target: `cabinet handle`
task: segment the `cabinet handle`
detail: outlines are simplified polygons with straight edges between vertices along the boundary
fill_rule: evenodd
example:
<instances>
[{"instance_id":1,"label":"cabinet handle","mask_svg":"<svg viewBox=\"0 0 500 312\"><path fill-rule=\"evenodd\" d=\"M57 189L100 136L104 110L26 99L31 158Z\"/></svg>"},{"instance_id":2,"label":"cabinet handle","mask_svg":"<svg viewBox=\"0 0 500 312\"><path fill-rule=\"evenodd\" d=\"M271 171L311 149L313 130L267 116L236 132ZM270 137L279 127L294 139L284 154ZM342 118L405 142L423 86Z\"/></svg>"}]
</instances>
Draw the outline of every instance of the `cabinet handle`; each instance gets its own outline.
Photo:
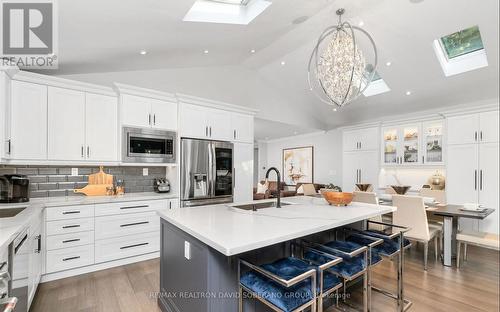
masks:
<instances>
[{"instance_id":1,"label":"cabinet handle","mask_svg":"<svg viewBox=\"0 0 500 312\"><path fill-rule=\"evenodd\" d=\"M169 202L169 209L172 209L172 204L173 203Z\"/></svg>"},{"instance_id":2,"label":"cabinet handle","mask_svg":"<svg viewBox=\"0 0 500 312\"><path fill-rule=\"evenodd\" d=\"M475 131L474 138L475 141L479 140L478 139L478 135L477 131Z\"/></svg>"},{"instance_id":3,"label":"cabinet handle","mask_svg":"<svg viewBox=\"0 0 500 312\"><path fill-rule=\"evenodd\" d=\"M121 227L126 227L138 225L149 224L149 221L145 221L141 222L137 222L135 223L123 224L119 226Z\"/></svg>"},{"instance_id":4,"label":"cabinet handle","mask_svg":"<svg viewBox=\"0 0 500 312\"><path fill-rule=\"evenodd\" d=\"M64 229L73 228L77 228L81 226L79 225L67 225L69 226L65 226L61 227Z\"/></svg>"},{"instance_id":5,"label":"cabinet handle","mask_svg":"<svg viewBox=\"0 0 500 312\"><path fill-rule=\"evenodd\" d=\"M63 211L62 213L63 215L72 214L78 214L82 211Z\"/></svg>"},{"instance_id":6,"label":"cabinet handle","mask_svg":"<svg viewBox=\"0 0 500 312\"><path fill-rule=\"evenodd\" d=\"M480 170L480 175L479 184L479 188L482 192L483 188L483 170Z\"/></svg>"},{"instance_id":7,"label":"cabinet handle","mask_svg":"<svg viewBox=\"0 0 500 312\"><path fill-rule=\"evenodd\" d=\"M87 158L90 158L90 148L91 147L87 146Z\"/></svg>"},{"instance_id":8,"label":"cabinet handle","mask_svg":"<svg viewBox=\"0 0 500 312\"><path fill-rule=\"evenodd\" d=\"M77 242L81 240L79 239L68 239L70 240L65 240L61 242L64 243Z\"/></svg>"},{"instance_id":9,"label":"cabinet handle","mask_svg":"<svg viewBox=\"0 0 500 312\"><path fill-rule=\"evenodd\" d=\"M153 117L153 125L156 125L156 114L154 114Z\"/></svg>"},{"instance_id":10,"label":"cabinet handle","mask_svg":"<svg viewBox=\"0 0 500 312\"><path fill-rule=\"evenodd\" d=\"M212 128L210 125L209 130L209 136L212 137Z\"/></svg>"},{"instance_id":11,"label":"cabinet handle","mask_svg":"<svg viewBox=\"0 0 500 312\"><path fill-rule=\"evenodd\" d=\"M137 244L126 246L121 247L119 248L123 250L124 249L126 249L136 247L144 246L150 244L148 243L139 243L141 244Z\"/></svg>"},{"instance_id":12,"label":"cabinet handle","mask_svg":"<svg viewBox=\"0 0 500 312\"><path fill-rule=\"evenodd\" d=\"M120 207L121 210L131 209L140 208L146 208L150 206L146 205L137 205L139 206L134 206Z\"/></svg>"},{"instance_id":13,"label":"cabinet handle","mask_svg":"<svg viewBox=\"0 0 500 312\"><path fill-rule=\"evenodd\" d=\"M359 143L359 149L363 148L362 147L362 143L360 141Z\"/></svg>"},{"instance_id":14,"label":"cabinet handle","mask_svg":"<svg viewBox=\"0 0 500 312\"><path fill-rule=\"evenodd\" d=\"M477 170L475 170L474 175L474 189L477 190Z\"/></svg>"},{"instance_id":15,"label":"cabinet handle","mask_svg":"<svg viewBox=\"0 0 500 312\"><path fill-rule=\"evenodd\" d=\"M208 137L208 126L206 126L206 137Z\"/></svg>"},{"instance_id":16,"label":"cabinet handle","mask_svg":"<svg viewBox=\"0 0 500 312\"><path fill-rule=\"evenodd\" d=\"M37 241L37 250L36 248L35 253L40 253L41 251L41 234L40 234L35 237Z\"/></svg>"},{"instance_id":17,"label":"cabinet handle","mask_svg":"<svg viewBox=\"0 0 500 312\"><path fill-rule=\"evenodd\" d=\"M11 141L13 140L9 139L8 142L8 153L7 151L8 155L11 155Z\"/></svg>"},{"instance_id":18,"label":"cabinet handle","mask_svg":"<svg viewBox=\"0 0 500 312\"><path fill-rule=\"evenodd\" d=\"M483 133L484 132L480 131L480 141L484 140L483 139Z\"/></svg>"},{"instance_id":19,"label":"cabinet handle","mask_svg":"<svg viewBox=\"0 0 500 312\"><path fill-rule=\"evenodd\" d=\"M84 158L84 145L82 145L81 148L81 157Z\"/></svg>"},{"instance_id":20,"label":"cabinet handle","mask_svg":"<svg viewBox=\"0 0 500 312\"><path fill-rule=\"evenodd\" d=\"M68 261L73 260L80 259L80 256L74 256L76 257L72 257L61 259L64 261Z\"/></svg>"},{"instance_id":21,"label":"cabinet handle","mask_svg":"<svg viewBox=\"0 0 500 312\"><path fill-rule=\"evenodd\" d=\"M148 114L148 124L151 125L151 114Z\"/></svg>"},{"instance_id":22,"label":"cabinet handle","mask_svg":"<svg viewBox=\"0 0 500 312\"><path fill-rule=\"evenodd\" d=\"M422 156L422 164L426 163L425 162L425 158L426 157Z\"/></svg>"},{"instance_id":23,"label":"cabinet handle","mask_svg":"<svg viewBox=\"0 0 500 312\"><path fill-rule=\"evenodd\" d=\"M233 130L233 138L236 139L236 130Z\"/></svg>"}]
</instances>

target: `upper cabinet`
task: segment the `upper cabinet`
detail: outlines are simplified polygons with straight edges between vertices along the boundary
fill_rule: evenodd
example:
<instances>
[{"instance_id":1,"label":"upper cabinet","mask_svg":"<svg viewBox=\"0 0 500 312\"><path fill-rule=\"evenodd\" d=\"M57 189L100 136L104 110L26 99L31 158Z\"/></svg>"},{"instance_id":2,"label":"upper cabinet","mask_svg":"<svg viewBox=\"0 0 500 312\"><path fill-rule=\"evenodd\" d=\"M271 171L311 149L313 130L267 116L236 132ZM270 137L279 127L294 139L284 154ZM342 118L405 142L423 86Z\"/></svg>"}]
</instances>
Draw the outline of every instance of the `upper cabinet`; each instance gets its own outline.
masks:
<instances>
[{"instance_id":1,"label":"upper cabinet","mask_svg":"<svg viewBox=\"0 0 500 312\"><path fill-rule=\"evenodd\" d=\"M378 150L379 127L372 127L370 128L361 129L353 130L348 130L343 132L343 151L361 151Z\"/></svg>"},{"instance_id":2,"label":"upper cabinet","mask_svg":"<svg viewBox=\"0 0 500 312\"><path fill-rule=\"evenodd\" d=\"M7 106L8 111L6 120L8 125L6 135L5 154L7 159L28 160L47 160L47 86L31 83L13 80L11 83L11 102Z\"/></svg>"},{"instance_id":3,"label":"upper cabinet","mask_svg":"<svg viewBox=\"0 0 500 312\"><path fill-rule=\"evenodd\" d=\"M61 88L49 87L48 92L48 158L52 160L65 160L76 161L85 159L85 92L71 90Z\"/></svg>"},{"instance_id":4,"label":"upper cabinet","mask_svg":"<svg viewBox=\"0 0 500 312\"><path fill-rule=\"evenodd\" d=\"M49 87L48 92L48 155L50 160L79 161L83 160L102 161L117 161L117 98L109 96L53 87Z\"/></svg>"},{"instance_id":5,"label":"upper cabinet","mask_svg":"<svg viewBox=\"0 0 500 312\"><path fill-rule=\"evenodd\" d=\"M443 144L444 134L444 125L442 120L433 121L403 125L394 126L390 126L382 128L382 164L385 165L442 165L444 156Z\"/></svg>"},{"instance_id":6,"label":"upper cabinet","mask_svg":"<svg viewBox=\"0 0 500 312\"><path fill-rule=\"evenodd\" d=\"M174 95L157 91L118 84L116 85L120 93L120 122L121 126L128 126L144 128L151 128L165 130L171 130L176 131L178 127L177 121L178 117L177 102Z\"/></svg>"},{"instance_id":7,"label":"upper cabinet","mask_svg":"<svg viewBox=\"0 0 500 312\"><path fill-rule=\"evenodd\" d=\"M487 112L449 117L447 120L448 138L447 142L451 145L458 144L487 143L498 142L499 138L498 130L499 124L499 111Z\"/></svg>"},{"instance_id":8,"label":"upper cabinet","mask_svg":"<svg viewBox=\"0 0 500 312\"><path fill-rule=\"evenodd\" d=\"M180 136L184 137L248 143L253 143L254 116L250 113L246 114L238 112L206 106L204 104L209 105L213 101L202 102L198 97L196 101L193 101L194 97L185 98L181 95L180 102Z\"/></svg>"}]
</instances>

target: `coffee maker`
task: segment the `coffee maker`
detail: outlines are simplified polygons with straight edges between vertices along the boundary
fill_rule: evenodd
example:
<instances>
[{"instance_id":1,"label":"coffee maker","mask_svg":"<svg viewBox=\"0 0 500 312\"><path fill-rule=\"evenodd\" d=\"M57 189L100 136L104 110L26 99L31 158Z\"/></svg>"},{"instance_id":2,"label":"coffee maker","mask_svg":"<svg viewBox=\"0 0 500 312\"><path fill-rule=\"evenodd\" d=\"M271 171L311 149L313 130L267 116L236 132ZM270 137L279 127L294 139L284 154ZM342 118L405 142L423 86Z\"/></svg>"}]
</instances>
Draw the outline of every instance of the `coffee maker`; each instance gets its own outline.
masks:
<instances>
[{"instance_id":1,"label":"coffee maker","mask_svg":"<svg viewBox=\"0 0 500 312\"><path fill-rule=\"evenodd\" d=\"M0 203L20 203L29 201L29 180L27 176L23 175L11 174L0 176Z\"/></svg>"}]
</instances>

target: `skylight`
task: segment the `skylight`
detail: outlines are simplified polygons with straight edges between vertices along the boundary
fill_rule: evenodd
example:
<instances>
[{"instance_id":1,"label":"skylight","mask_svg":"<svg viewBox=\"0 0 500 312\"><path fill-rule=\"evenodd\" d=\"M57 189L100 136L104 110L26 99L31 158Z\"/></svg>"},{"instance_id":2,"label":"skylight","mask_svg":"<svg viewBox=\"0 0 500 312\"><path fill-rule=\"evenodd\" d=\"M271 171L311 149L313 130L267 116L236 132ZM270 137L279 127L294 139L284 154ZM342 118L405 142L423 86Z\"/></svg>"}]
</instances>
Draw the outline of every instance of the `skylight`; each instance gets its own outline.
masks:
<instances>
[{"instance_id":1,"label":"skylight","mask_svg":"<svg viewBox=\"0 0 500 312\"><path fill-rule=\"evenodd\" d=\"M385 93L391 90L379 74L378 72L375 72L374 76L371 83L370 84L363 93L364 96L367 97Z\"/></svg>"},{"instance_id":2,"label":"skylight","mask_svg":"<svg viewBox=\"0 0 500 312\"><path fill-rule=\"evenodd\" d=\"M474 26L448 35L444 36L439 39L434 40L434 50L444 72L445 76L450 76L477 69L488 66L488 63L483 43L481 37L480 31L478 26Z\"/></svg>"},{"instance_id":3,"label":"skylight","mask_svg":"<svg viewBox=\"0 0 500 312\"><path fill-rule=\"evenodd\" d=\"M271 1L265 0L197 0L182 21L217 23L232 24L247 25L265 10L271 3Z\"/></svg>"}]
</instances>

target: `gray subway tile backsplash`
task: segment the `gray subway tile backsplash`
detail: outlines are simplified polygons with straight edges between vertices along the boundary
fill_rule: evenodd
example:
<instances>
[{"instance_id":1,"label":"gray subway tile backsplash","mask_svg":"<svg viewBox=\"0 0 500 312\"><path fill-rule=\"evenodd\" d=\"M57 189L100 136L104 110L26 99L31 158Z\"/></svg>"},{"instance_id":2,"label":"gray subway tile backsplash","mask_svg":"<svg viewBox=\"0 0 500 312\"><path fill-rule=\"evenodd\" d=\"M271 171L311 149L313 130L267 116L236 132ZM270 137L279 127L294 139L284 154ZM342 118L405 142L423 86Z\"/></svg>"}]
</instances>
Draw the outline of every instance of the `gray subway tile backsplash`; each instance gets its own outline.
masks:
<instances>
[{"instance_id":1,"label":"gray subway tile backsplash","mask_svg":"<svg viewBox=\"0 0 500 312\"><path fill-rule=\"evenodd\" d=\"M74 194L73 189L84 188L87 184L89 174L99 172L99 167L78 167L78 176L71 176L71 167L64 166L22 166L0 165L0 175L7 174L23 174L28 176L30 180L30 197L34 198L45 197L68 196L85 196L81 194ZM125 193L144 192L148 192L153 191L153 183L155 178L164 178L166 173L165 167L149 167L148 176L143 176L142 167L104 167L104 172L114 175L114 181L120 180L124 181L125 189Z\"/></svg>"}]
</instances>

